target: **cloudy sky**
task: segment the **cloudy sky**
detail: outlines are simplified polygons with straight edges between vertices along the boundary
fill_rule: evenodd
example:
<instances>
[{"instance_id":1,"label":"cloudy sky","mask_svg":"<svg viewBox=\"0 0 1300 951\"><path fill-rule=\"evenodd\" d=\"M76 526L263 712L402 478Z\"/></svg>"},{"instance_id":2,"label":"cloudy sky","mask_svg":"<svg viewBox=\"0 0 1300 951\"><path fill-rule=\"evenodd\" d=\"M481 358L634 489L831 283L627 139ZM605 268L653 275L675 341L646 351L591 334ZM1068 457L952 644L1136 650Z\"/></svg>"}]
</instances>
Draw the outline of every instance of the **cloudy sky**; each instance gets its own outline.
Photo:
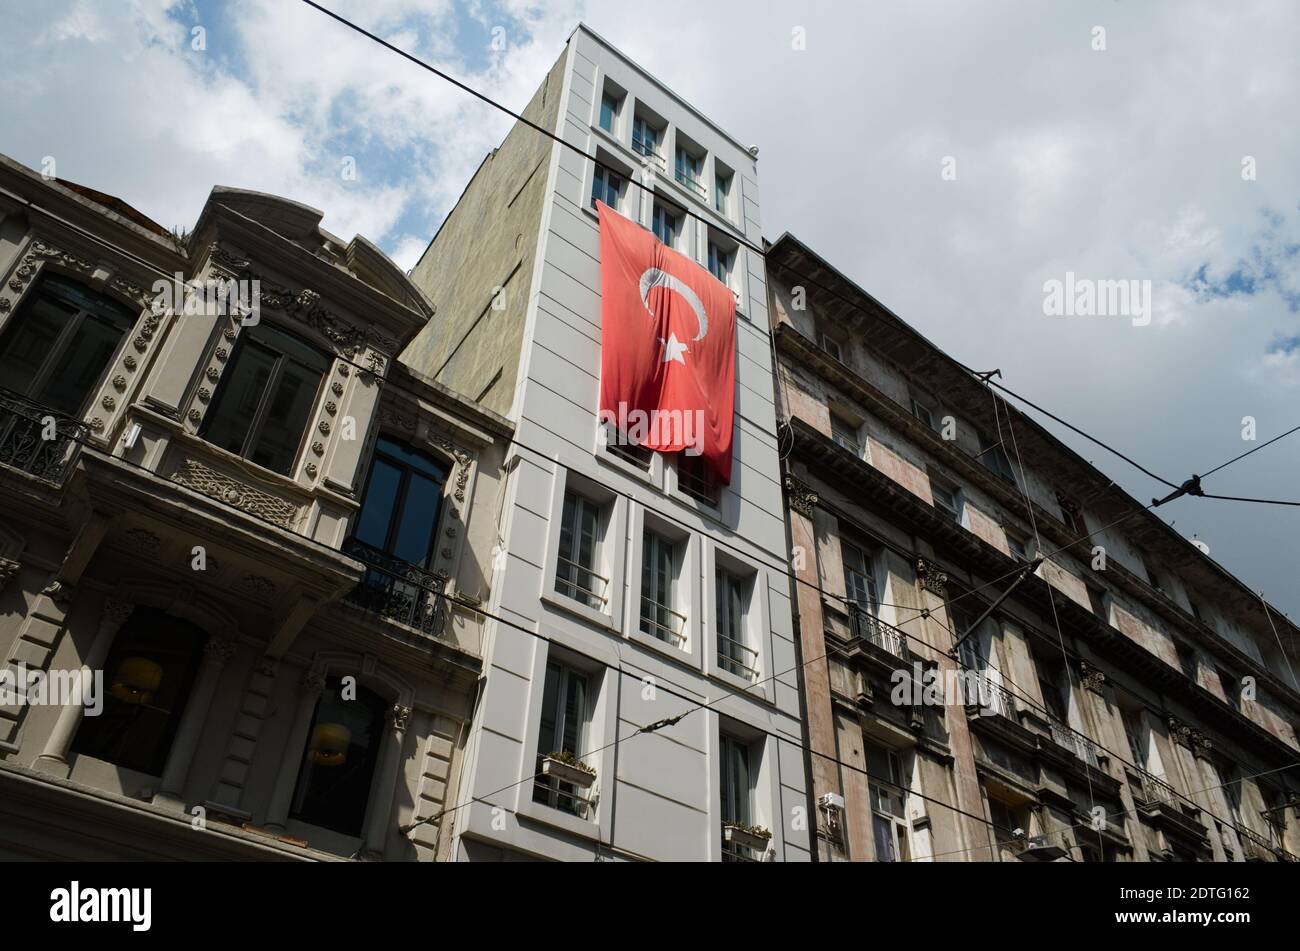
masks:
<instances>
[{"instance_id":1,"label":"cloudy sky","mask_svg":"<svg viewBox=\"0 0 1300 951\"><path fill-rule=\"evenodd\" d=\"M1300 5L1278 2L832 2L557 0L327 0L330 6L517 109L523 106L580 18L743 141L759 144L765 233L793 232L955 357L974 367L1003 369L1005 384L1107 440L1175 483L1257 445L1242 440L1242 418L1254 417L1261 442L1300 423L1300 73L1295 57ZM411 267L508 119L293 0L6 0L0 42L8 87L0 113L0 150L35 168L51 156L57 175L119 196L166 226L192 226L213 183L271 191L326 210L326 226L345 239L362 232ZM1216 559L1299 619L1298 548L1300 509L1186 499L1162 510L1180 532L1208 543ZM1154 319L1142 328L1123 317L1047 317L1042 286L1069 273L1088 278L1151 280ZM1207 492L1300 500L1299 433L1214 477ZM1150 499L1160 486L1074 437L1060 434L1139 499ZM340 174L350 157L356 179Z\"/></svg>"}]
</instances>

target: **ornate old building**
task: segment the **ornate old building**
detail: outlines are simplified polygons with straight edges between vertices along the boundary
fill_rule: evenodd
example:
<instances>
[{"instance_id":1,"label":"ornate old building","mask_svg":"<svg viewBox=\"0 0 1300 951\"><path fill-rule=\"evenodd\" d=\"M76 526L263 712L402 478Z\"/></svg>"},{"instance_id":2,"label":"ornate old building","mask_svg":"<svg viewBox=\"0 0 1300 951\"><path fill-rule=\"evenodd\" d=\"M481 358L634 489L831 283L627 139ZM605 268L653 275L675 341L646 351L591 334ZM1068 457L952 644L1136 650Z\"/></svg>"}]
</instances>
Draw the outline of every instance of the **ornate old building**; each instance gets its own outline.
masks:
<instances>
[{"instance_id":1,"label":"ornate old building","mask_svg":"<svg viewBox=\"0 0 1300 951\"><path fill-rule=\"evenodd\" d=\"M770 247L767 261L783 430L783 467L795 577L791 585L804 668L809 783L821 860L927 861L1054 860L1096 861L1291 860L1300 852L1300 780L1290 768L1299 749L1300 700L1291 671L1300 654L1300 631L1232 575L796 239L786 234Z\"/></svg>"},{"instance_id":2,"label":"ornate old building","mask_svg":"<svg viewBox=\"0 0 1300 951\"><path fill-rule=\"evenodd\" d=\"M481 664L482 615L495 540L493 512L509 423L395 361L404 346L436 317L431 303L381 251L360 236L344 242L321 228L321 212L275 196L217 187L187 237L175 237L120 201L81 186L50 180L0 156L0 688L0 856L45 858L438 859L448 854L442 810L453 798Z\"/></svg>"}]
</instances>

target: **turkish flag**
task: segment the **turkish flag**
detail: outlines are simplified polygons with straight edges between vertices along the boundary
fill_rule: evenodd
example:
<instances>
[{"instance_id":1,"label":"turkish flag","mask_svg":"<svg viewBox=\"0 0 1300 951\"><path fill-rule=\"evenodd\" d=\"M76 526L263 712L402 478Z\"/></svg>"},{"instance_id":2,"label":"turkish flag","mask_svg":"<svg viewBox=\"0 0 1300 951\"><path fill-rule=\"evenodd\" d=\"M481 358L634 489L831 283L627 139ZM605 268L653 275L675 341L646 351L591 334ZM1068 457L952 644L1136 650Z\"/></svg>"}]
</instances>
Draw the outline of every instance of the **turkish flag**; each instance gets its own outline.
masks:
<instances>
[{"instance_id":1,"label":"turkish flag","mask_svg":"<svg viewBox=\"0 0 1300 951\"><path fill-rule=\"evenodd\" d=\"M723 484L731 481L735 389L736 301L732 291L697 263L664 245L649 231L599 203L602 302L602 367L600 414L631 442L662 453L683 451L703 456Z\"/></svg>"}]
</instances>

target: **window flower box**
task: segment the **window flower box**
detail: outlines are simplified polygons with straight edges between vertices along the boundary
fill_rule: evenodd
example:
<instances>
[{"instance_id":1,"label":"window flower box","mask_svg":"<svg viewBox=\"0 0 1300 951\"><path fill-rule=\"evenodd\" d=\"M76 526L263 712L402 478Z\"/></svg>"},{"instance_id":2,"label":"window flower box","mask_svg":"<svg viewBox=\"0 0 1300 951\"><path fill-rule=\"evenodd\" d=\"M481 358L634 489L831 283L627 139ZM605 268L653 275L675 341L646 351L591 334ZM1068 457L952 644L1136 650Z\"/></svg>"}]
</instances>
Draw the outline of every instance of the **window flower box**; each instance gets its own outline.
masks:
<instances>
[{"instance_id":1,"label":"window flower box","mask_svg":"<svg viewBox=\"0 0 1300 951\"><path fill-rule=\"evenodd\" d=\"M572 755L565 753L550 753L542 759L541 770L543 775L585 790L590 788L595 782L597 775L595 770Z\"/></svg>"},{"instance_id":2,"label":"window flower box","mask_svg":"<svg viewBox=\"0 0 1300 951\"><path fill-rule=\"evenodd\" d=\"M771 839L771 831L760 827L749 827L732 823L728 823L723 825L723 833L724 841L733 845L747 848L760 852L766 852Z\"/></svg>"}]
</instances>

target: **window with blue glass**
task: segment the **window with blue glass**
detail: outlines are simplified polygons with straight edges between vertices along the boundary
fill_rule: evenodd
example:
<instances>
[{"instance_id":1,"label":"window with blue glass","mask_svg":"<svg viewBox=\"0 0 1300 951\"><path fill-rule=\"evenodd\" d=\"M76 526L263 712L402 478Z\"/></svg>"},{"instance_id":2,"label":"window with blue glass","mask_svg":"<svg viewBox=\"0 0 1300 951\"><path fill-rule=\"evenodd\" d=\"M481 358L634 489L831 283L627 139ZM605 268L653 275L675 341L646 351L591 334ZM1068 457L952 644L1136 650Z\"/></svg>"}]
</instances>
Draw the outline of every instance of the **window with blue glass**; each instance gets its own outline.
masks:
<instances>
[{"instance_id":1,"label":"window with blue glass","mask_svg":"<svg viewBox=\"0 0 1300 951\"><path fill-rule=\"evenodd\" d=\"M664 205L656 204L653 209L652 220L652 231L659 240L668 247L675 247L681 231L682 215L674 212Z\"/></svg>"},{"instance_id":2,"label":"window with blue glass","mask_svg":"<svg viewBox=\"0 0 1300 951\"><path fill-rule=\"evenodd\" d=\"M432 554L448 469L428 456L382 435L377 443L368 484L353 538L370 548L417 567L427 568Z\"/></svg>"},{"instance_id":3,"label":"window with blue glass","mask_svg":"<svg viewBox=\"0 0 1300 951\"><path fill-rule=\"evenodd\" d=\"M600 127L611 134L616 133L616 124L621 104L621 99L607 92L602 97L599 121Z\"/></svg>"},{"instance_id":4,"label":"window with blue glass","mask_svg":"<svg viewBox=\"0 0 1300 951\"><path fill-rule=\"evenodd\" d=\"M593 208L598 202L602 202L616 211L623 187L623 179L615 172L605 167L598 166L595 170L593 181L592 196L591 200Z\"/></svg>"}]
</instances>

